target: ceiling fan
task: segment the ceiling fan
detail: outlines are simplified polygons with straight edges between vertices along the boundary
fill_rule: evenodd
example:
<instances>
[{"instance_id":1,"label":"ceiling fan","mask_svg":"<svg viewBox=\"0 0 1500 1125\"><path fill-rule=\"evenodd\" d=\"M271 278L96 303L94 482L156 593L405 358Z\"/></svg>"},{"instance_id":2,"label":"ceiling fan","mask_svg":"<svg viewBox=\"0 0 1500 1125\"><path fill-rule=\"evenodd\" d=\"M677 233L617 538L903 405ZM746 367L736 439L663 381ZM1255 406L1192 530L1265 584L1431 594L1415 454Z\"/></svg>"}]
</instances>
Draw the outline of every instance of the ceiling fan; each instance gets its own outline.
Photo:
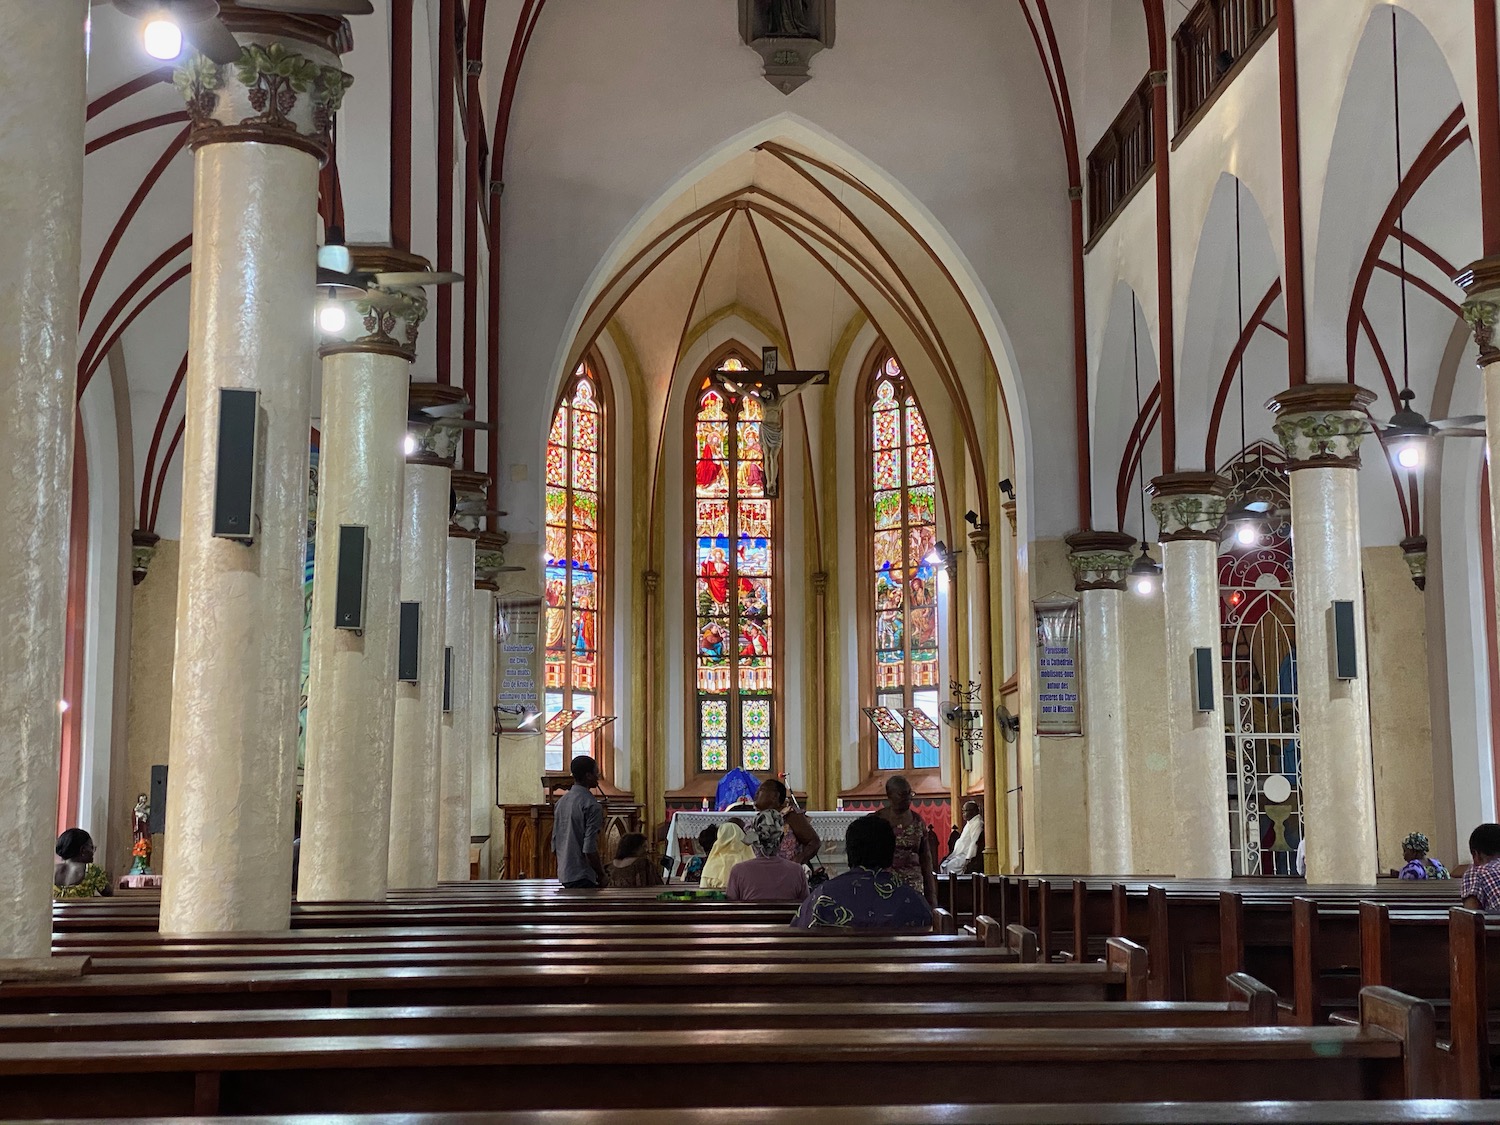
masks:
<instances>
[{"instance_id":1,"label":"ceiling fan","mask_svg":"<svg viewBox=\"0 0 1500 1125\"><path fill-rule=\"evenodd\" d=\"M390 288L456 284L464 279L462 274L449 271L355 271L352 254L344 243L342 230L335 225L328 229L326 242L317 250L317 288L330 290L339 297L352 298L363 297L372 286Z\"/></svg>"},{"instance_id":2,"label":"ceiling fan","mask_svg":"<svg viewBox=\"0 0 1500 1125\"><path fill-rule=\"evenodd\" d=\"M149 52L164 60L175 58L184 41L215 62L223 64L237 62L242 49L222 19L220 0L112 0L115 7L129 18L145 20ZM236 0L235 7L260 11L345 17L373 13L372 0ZM158 35L160 48L151 40ZM175 43L177 50L168 49Z\"/></svg>"},{"instance_id":3,"label":"ceiling fan","mask_svg":"<svg viewBox=\"0 0 1500 1125\"><path fill-rule=\"evenodd\" d=\"M1400 406L1387 423L1370 422L1371 428L1384 445L1390 448L1398 465L1405 469L1415 469L1421 465L1423 447L1428 440L1436 438L1463 437L1482 437L1486 435L1484 415L1466 415L1429 421L1422 413L1413 408L1414 391L1405 387L1398 395Z\"/></svg>"}]
</instances>

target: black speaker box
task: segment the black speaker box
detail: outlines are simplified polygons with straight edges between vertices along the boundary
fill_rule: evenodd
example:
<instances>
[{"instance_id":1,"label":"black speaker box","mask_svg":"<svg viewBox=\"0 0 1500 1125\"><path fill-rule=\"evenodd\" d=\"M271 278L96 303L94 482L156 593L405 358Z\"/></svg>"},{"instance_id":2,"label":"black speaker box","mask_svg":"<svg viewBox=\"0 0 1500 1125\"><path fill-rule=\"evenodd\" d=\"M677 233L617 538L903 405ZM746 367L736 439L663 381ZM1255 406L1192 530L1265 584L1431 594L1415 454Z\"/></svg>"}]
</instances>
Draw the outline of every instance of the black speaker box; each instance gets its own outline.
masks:
<instances>
[{"instance_id":1,"label":"black speaker box","mask_svg":"<svg viewBox=\"0 0 1500 1125\"><path fill-rule=\"evenodd\" d=\"M1332 634L1335 678L1342 681L1354 680L1359 676L1356 646L1355 602L1335 600L1332 604Z\"/></svg>"},{"instance_id":2,"label":"black speaker box","mask_svg":"<svg viewBox=\"0 0 1500 1125\"><path fill-rule=\"evenodd\" d=\"M260 470L260 449L262 441L262 420L258 391L230 388L219 388L219 424L215 471L215 492L212 533L216 537L232 539L248 544L252 543L257 532Z\"/></svg>"},{"instance_id":3,"label":"black speaker box","mask_svg":"<svg viewBox=\"0 0 1500 1125\"><path fill-rule=\"evenodd\" d=\"M164 765L152 765L150 773L148 828L153 835L165 832L165 815L166 811L168 766Z\"/></svg>"},{"instance_id":4,"label":"black speaker box","mask_svg":"<svg viewBox=\"0 0 1500 1125\"><path fill-rule=\"evenodd\" d=\"M367 527L355 525L341 525L339 532L334 611L334 628L361 632L365 626L368 555L367 544Z\"/></svg>"},{"instance_id":5,"label":"black speaker box","mask_svg":"<svg viewBox=\"0 0 1500 1125\"><path fill-rule=\"evenodd\" d=\"M398 652L398 678L400 682L415 683L419 681L420 671L419 644L420 640L421 602L403 600L400 604Z\"/></svg>"},{"instance_id":6,"label":"black speaker box","mask_svg":"<svg viewBox=\"0 0 1500 1125\"><path fill-rule=\"evenodd\" d=\"M1194 648L1193 678L1194 702L1196 712L1205 713L1215 711L1213 674L1212 649L1205 647Z\"/></svg>"},{"instance_id":7,"label":"black speaker box","mask_svg":"<svg viewBox=\"0 0 1500 1125\"><path fill-rule=\"evenodd\" d=\"M444 649L443 689L442 710L444 714L451 713L452 709L452 678L454 649L449 646Z\"/></svg>"}]
</instances>

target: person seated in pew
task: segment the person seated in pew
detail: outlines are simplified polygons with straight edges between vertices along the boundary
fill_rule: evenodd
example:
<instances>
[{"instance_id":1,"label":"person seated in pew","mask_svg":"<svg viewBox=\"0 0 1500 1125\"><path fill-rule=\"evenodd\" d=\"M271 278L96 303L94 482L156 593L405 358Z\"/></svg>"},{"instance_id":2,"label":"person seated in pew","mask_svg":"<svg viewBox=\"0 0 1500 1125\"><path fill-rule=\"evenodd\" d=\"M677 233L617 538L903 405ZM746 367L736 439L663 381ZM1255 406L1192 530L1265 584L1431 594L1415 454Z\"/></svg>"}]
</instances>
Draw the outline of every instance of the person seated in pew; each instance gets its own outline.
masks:
<instances>
[{"instance_id":1,"label":"person seated in pew","mask_svg":"<svg viewBox=\"0 0 1500 1125\"><path fill-rule=\"evenodd\" d=\"M598 887L605 883L605 875L598 849L598 840L603 828L603 808L591 791L598 783L599 775L597 764L589 755L577 755L569 765L575 783L556 803L554 810L553 850L557 858L558 879L564 888Z\"/></svg>"},{"instance_id":2,"label":"person seated in pew","mask_svg":"<svg viewBox=\"0 0 1500 1125\"><path fill-rule=\"evenodd\" d=\"M700 881L703 869L717 837L718 825L707 825L697 836L697 853L690 858L684 871L684 881L696 883Z\"/></svg>"},{"instance_id":3,"label":"person seated in pew","mask_svg":"<svg viewBox=\"0 0 1500 1125\"><path fill-rule=\"evenodd\" d=\"M727 886L727 897L732 901L802 901L808 895L808 881L803 865L779 855L783 840L788 834L785 820L778 810L769 809L759 812L752 823L751 838L755 856L736 864L731 871Z\"/></svg>"},{"instance_id":4,"label":"person seated in pew","mask_svg":"<svg viewBox=\"0 0 1500 1125\"><path fill-rule=\"evenodd\" d=\"M853 821L846 831L845 844L849 870L823 883L805 899L791 926L810 929L850 929L884 931L931 929L934 914L923 896L897 877L891 869L896 855L896 834L888 821L875 813Z\"/></svg>"},{"instance_id":5,"label":"person seated in pew","mask_svg":"<svg viewBox=\"0 0 1500 1125\"><path fill-rule=\"evenodd\" d=\"M820 850L821 840L807 815L797 805L783 781L778 778L771 778L762 782L755 795L755 808L759 811L775 810L780 812L785 824L786 832L780 846L779 856L800 865L810 863Z\"/></svg>"},{"instance_id":6,"label":"person seated in pew","mask_svg":"<svg viewBox=\"0 0 1500 1125\"><path fill-rule=\"evenodd\" d=\"M639 833L630 833L621 837L614 857L606 868L606 884L611 887L652 887L662 885L659 869L648 854L646 837Z\"/></svg>"},{"instance_id":7,"label":"person seated in pew","mask_svg":"<svg viewBox=\"0 0 1500 1125\"><path fill-rule=\"evenodd\" d=\"M726 890L732 869L738 863L751 858L754 854L747 841L740 822L736 820L728 820L720 824L716 840L700 878L700 886L705 889Z\"/></svg>"},{"instance_id":8,"label":"person seated in pew","mask_svg":"<svg viewBox=\"0 0 1500 1125\"><path fill-rule=\"evenodd\" d=\"M961 833L958 826L954 826L953 835L949 842L949 854L941 864L941 871L954 875L966 874L973 870L982 850L984 824L979 804L971 800L964 803L963 811L964 822Z\"/></svg>"},{"instance_id":9,"label":"person seated in pew","mask_svg":"<svg viewBox=\"0 0 1500 1125\"><path fill-rule=\"evenodd\" d=\"M1430 842L1427 836L1419 832L1411 832L1402 842L1404 865L1397 874L1399 878L1405 880L1446 879L1450 877L1445 867L1437 860L1429 857Z\"/></svg>"},{"instance_id":10,"label":"person seated in pew","mask_svg":"<svg viewBox=\"0 0 1500 1125\"><path fill-rule=\"evenodd\" d=\"M54 899L94 897L113 894L109 874L93 862L95 857L95 845L88 831L75 827L64 831L57 839L55 851L58 858L54 866Z\"/></svg>"},{"instance_id":11,"label":"person seated in pew","mask_svg":"<svg viewBox=\"0 0 1500 1125\"><path fill-rule=\"evenodd\" d=\"M1482 911L1487 914L1500 913L1500 824L1484 823L1474 829L1469 839L1469 845L1473 866L1464 874L1461 885L1462 903L1464 907Z\"/></svg>"}]
</instances>

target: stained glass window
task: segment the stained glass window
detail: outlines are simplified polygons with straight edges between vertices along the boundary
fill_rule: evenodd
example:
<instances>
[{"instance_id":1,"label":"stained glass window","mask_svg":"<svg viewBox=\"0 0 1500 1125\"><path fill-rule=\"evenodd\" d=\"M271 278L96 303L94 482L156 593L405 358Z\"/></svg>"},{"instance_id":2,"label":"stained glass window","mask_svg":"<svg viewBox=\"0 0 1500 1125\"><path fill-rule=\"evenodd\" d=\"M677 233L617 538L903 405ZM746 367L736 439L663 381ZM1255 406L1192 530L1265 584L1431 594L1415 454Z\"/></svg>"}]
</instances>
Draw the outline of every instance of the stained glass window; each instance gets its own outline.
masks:
<instances>
[{"instance_id":1,"label":"stained glass window","mask_svg":"<svg viewBox=\"0 0 1500 1125\"><path fill-rule=\"evenodd\" d=\"M579 725L599 711L601 578L600 570L601 502L600 477L603 454L603 405L596 377L586 364L579 365L557 408L550 431L546 457L545 628L545 709L547 718L562 709L580 710ZM576 753L595 754L595 734L576 737L569 731L547 744L546 769L559 772Z\"/></svg>"},{"instance_id":2,"label":"stained glass window","mask_svg":"<svg viewBox=\"0 0 1500 1125\"><path fill-rule=\"evenodd\" d=\"M896 710L919 708L935 718L938 713L937 572L929 557L935 549L937 508L935 458L925 420L896 359L892 356L882 363L871 388L869 407L872 524L874 705ZM900 734L877 736L876 768L886 770L937 768L940 756L936 743L907 723Z\"/></svg>"},{"instance_id":3,"label":"stained glass window","mask_svg":"<svg viewBox=\"0 0 1500 1125\"><path fill-rule=\"evenodd\" d=\"M774 737L773 549L775 522L773 502L767 495L760 427L762 409L758 398L732 393L717 377L706 377L697 395L691 472L694 482L695 528L693 569L695 574L694 606L697 754L701 772L721 772L736 766L755 771L772 770ZM747 370L742 360L730 357L718 369L730 373Z\"/></svg>"}]
</instances>

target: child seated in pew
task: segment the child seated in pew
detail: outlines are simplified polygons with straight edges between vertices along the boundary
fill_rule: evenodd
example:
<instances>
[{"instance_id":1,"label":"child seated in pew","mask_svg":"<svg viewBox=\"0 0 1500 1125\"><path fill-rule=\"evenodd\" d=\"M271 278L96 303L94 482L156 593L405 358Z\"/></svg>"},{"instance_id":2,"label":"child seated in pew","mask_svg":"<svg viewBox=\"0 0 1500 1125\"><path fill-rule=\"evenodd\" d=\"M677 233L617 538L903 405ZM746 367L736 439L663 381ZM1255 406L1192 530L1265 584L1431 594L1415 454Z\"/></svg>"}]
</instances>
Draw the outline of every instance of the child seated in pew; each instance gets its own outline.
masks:
<instances>
[{"instance_id":1,"label":"child seated in pew","mask_svg":"<svg viewBox=\"0 0 1500 1125\"><path fill-rule=\"evenodd\" d=\"M614 857L606 867L606 885L615 888L661 886L660 869L652 862L647 850L646 836L639 833L630 833L621 837Z\"/></svg>"},{"instance_id":2,"label":"child seated in pew","mask_svg":"<svg viewBox=\"0 0 1500 1125\"><path fill-rule=\"evenodd\" d=\"M806 898L791 926L810 929L929 930L934 916L924 897L894 875L891 868L895 858L896 836L888 820L873 814L856 819L846 830L845 850L850 870L825 882Z\"/></svg>"},{"instance_id":3,"label":"child seated in pew","mask_svg":"<svg viewBox=\"0 0 1500 1125\"><path fill-rule=\"evenodd\" d=\"M718 832L718 825L708 825L697 836L698 852L689 859L684 874L684 882L700 882L704 867L716 840Z\"/></svg>"},{"instance_id":4,"label":"child seated in pew","mask_svg":"<svg viewBox=\"0 0 1500 1125\"><path fill-rule=\"evenodd\" d=\"M736 864L731 870L726 890L730 901L801 901L808 895L808 880L803 866L778 854L787 831L785 819L779 810L769 809L757 813L750 834L755 857Z\"/></svg>"},{"instance_id":5,"label":"child seated in pew","mask_svg":"<svg viewBox=\"0 0 1500 1125\"><path fill-rule=\"evenodd\" d=\"M1463 876L1461 887L1464 907L1482 911L1488 914L1500 913L1500 824L1484 823L1474 829L1469 839L1469 844L1473 865Z\"/></svg>"}]
</instances>

